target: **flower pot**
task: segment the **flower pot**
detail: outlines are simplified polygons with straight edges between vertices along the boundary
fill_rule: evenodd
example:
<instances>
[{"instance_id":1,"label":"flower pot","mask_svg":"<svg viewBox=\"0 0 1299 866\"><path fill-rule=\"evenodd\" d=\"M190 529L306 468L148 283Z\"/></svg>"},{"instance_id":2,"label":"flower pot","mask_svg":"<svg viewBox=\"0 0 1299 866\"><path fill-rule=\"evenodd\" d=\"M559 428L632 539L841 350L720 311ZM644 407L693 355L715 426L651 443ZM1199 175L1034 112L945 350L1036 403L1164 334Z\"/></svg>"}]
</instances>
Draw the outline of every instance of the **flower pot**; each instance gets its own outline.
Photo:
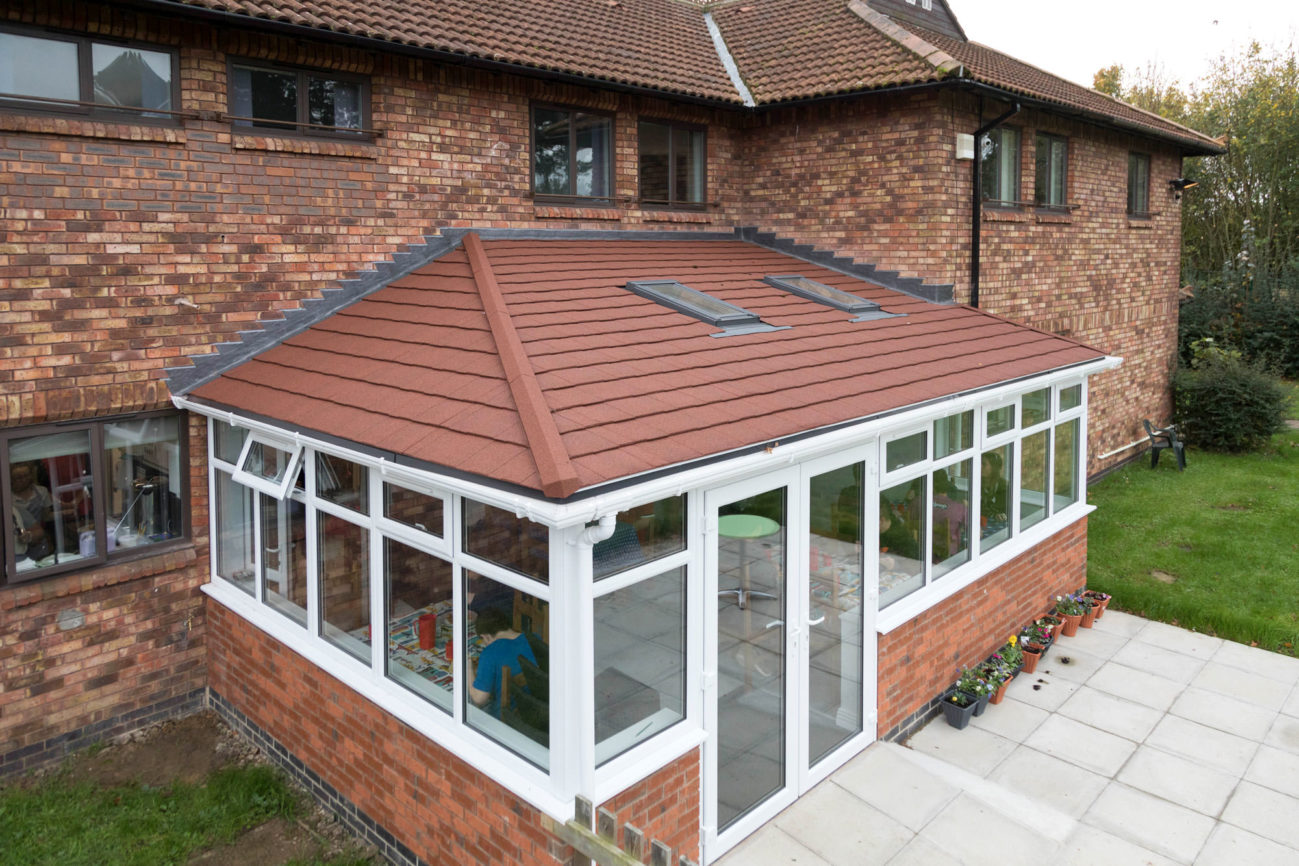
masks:
<instances>
[{"instance_id":1,"label":"flower pot","mask_svg":"<svg viewBox=\"0 0 1299 866\"><path fill-rule=\"evenodd\" d=\"M1058 639L1064 626L1064 622L1062 618L1058 616L1049 616L1043 618L1051 624L1051 637L1052 641Z\"/></svg>"},{"instance_id":2,"label":"flower pot","mask_svg":"<svg viewBox=\"0 0 1299 866\"><path fill-rule=\"evenodd\" d=\"M983 694L977 698L974 710L973 715L977 717L982 715L986 709L991 699L991 694Z\"/></svg>"},{"instance_id":3,"label":"flower pot","mask_svg":"<svg viewBox=\"0 0 1299 866\"><path fill-rule=\"evenodd\" d=\"M1081 618L1080 625L1084 628L1092 628L1100 606L1094 603Z\"/></svg>"},{"instance_id":4,"label":"flower pot","mask_svg":"<svg viewBox=\"0 0 1299 866\"><path fill-rule=\"evenodd\" d=\"M1072 615L1056 614L1064 619L1064 625L1062 631L1062 635L1071 637L1075 636L1082 619L1082 615Z\"/></svg>"},{"instance_id":5,"label":"flower pot","mask_svg":"<svg viewBox=\"0 0 1299 866\"><path fill-rule=\"evenodd\" d=\"M945 694L941 702L945 717L949 725L960 730L968 726L970 719L974 713L978 701L971 701L966 707L952 701L952 697L956 694L955 689Z\"/></svg>"},{"instance_id":6,"label":"flower pot","mask_svg":"<svg viewBox=\"0 0 1299 866\"><path fill-rule=\"evenodd\" d=\"M1010 683L1013 679L1013 675L1002 683L992 695L989 702L994 705L999 704L1003 700L1008 687Z\"/></svg>"},{"instance_id":7,"label":"flower pot","mask_svg":"<svg viewBox=\"0 0 1299 866\"><path fill-rule=\"evenodd\" d=\"M1100 619L1106 610L1111 597L1109 595L1095 591L1088 591L1083 594L1094 601L1095 618Z\"/></svg>"},{"instance_id":8,"label":"flower pot","mask_svg":"<svg viewBox=\"0 0 1299 866\"><path fill-rule=\"evenodd\" d=\"M1023 672L1029 674L1034 673L1041 656L1045 648L1036 644L1028 644L1023 649Z\"/></svg>"}]
</instances>

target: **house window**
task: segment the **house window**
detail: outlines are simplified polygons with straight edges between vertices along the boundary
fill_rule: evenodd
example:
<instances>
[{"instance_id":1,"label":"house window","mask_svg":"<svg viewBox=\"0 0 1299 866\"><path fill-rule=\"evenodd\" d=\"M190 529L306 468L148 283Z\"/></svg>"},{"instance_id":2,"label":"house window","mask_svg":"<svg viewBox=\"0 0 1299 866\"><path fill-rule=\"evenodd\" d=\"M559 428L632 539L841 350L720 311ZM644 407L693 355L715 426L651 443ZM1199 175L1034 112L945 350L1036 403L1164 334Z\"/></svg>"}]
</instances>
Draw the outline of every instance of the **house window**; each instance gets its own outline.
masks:
<instances>
[{"instance_id":1,"label":"house window","mask_svg":"<svg viewBox=\"0 0 1299 866\"><path fill-rule=\"evenodd\" d=\"M0 453L9 482L1 497L5 526L3 540L6 583L23 582L113 560L187 535L184 503L188 501L183 416L169 413L91 423L32 429L13 428L0 437Z\"/></svg>"},{"instance_id":2,"label":"house window","mask_svg":"<svg viewBox=\"0 0 1299 866\"><path fill-rule=\"evenodd\" d=\"M990 202L1009 204L1016 203L1019 198L1020 160L1020 131L1012 127L1002 127L993 130L984 138L980 155L983 199Z\"/></svg>"},{"instance_id":3,"label":"house window","mask_svg":"<svg viewBox=\"0 0 1299 866\"><path fill-rule=\"evenodd\" d=\"M78 37L0 29L0 94L0 102L50 110L78 112L129 112L138 117L165 117L177 101L176 53L160 47L102 41Z\"/></svg>"},{"instance_id":4,"label":"house window","mask_svg":"<svg viewBox=\"0 0 1299 866\"><path fill-rule=\"evenodd\" d=\"M544 583L548 581L549 553L549 529L544 525L515 515L511 512L465 498L463 502L463 549L468 553Z\"/></svg>"},{"instance_id":5,"label":"house window","mask_svg":"<svg viewBox=\"0 0 1299 866\"><path fill-rule=\"evenodd\" d=\"M362 77L331 72L270 65L252 64L241 61L231 64L229 99L231 119L235 126L300 132L310 134L356 135L365 129L368 110L368 81Z\"/></svg>"},{"instance_id":6,"label":"house window","mask_svg":"<svg viewBox=\"0 0 1299 866\"><path fill-rule=\"evenodd\" d=\"M641 199L644 203L677 206L699 206L705 202L706 153L706 134L705 129L653 121L640 121L639 126L639 170Z\"/></svg>"},{"instance_id":7,"label":"house window","mask_svg":"<svg viewBox=\"0 0 1299 866\"><path fill-rule=\"evenodd\" d=\"M385 619L388 633L386 675L448 713L452 712L453 693L454 635L452 603L453 569L449 562L413 547L384 537L384 571L387 611Z\"/></svg>"},{"instance_id":8,"label":"house window","mask_svg":"<svg viewBox=\"0 0 1299 866\"><path fill-rule=\"evenodd\" d=\"M1148 154L1129 153L1128 166L1127 212L1135 216L1149 216L1149 190L1150 158Z\"/></svg>"},{"instance_id":9,"label":"house window","mask_svg":"<svg viewBox=\"0 0 1299 866\"><path fill-rule=\"evenodd\" d=\"M1035 202L1039 207L1060 208L1066 207L1066 179L1067 147L1065 138L1038 132L1035 138L1036 153Z\"/></svg>"},{"instance_id":10,"label":"house window","mask_svg":"<svg viewBox=\"0 0 1299 866\"><path fill-rule=\"evenodd\" d=\"M577 109L548 106L534 106L532 110L533 190L537 197L609 199L612 188L613 120L611 116Z\"/></svg>"},{"instance_id":11,"label":"house window","mask_svg":"<svg viewBox=\"0 0 1299 866\"><path fill-rule=\"evenodd\" d=\"M686 519L685 494L632 508L617 514L614 530L610 537L593 546L593 572L595 579L599 580L684 550L686 546Z\"/></svg>"}]
</instances>

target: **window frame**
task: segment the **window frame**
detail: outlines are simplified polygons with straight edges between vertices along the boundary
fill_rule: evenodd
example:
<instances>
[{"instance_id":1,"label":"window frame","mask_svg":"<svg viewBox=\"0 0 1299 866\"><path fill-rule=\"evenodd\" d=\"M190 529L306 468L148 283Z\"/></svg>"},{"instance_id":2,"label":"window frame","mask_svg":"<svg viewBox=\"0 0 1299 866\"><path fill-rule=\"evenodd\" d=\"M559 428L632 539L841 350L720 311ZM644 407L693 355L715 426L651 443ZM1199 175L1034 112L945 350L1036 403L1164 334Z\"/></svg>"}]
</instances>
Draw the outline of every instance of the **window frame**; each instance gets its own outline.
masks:
<instances>
[{"instance_id":1,"label":"window frame","mask_svg":"<svg viewBox=\"0 0 1299 866\"><path fill-rule=\"evenodd\" d=\"M226 117L234 134L283 136L368 141L374 136L371 127L371 81L369 75L242 57L228 57L226 67ZM284 121L252 117L245 119L235 109L234 71L238 68L295 75L297 92L308 96L296 99L296 118L291 129ZM310 104L308 80L312 76L359 84L359 127L350 127L313 125L310 121Z\"/></svg>"},{"instance_id":2,"label":"window frame","mask_svg":"<svg viewBox=\"0 0 1299 866\"><path fill-rule=\"evenodd\" d=\"M981 200L985 205L995 207L1017 207L1023 204L1020 200L1023 171L1022 157L1023 151L1023 138L1022 129L1017 126L1002 126L992 130L985 136L992 146L985 161L982 153L978 154L982 163L981 170L982 182L984 189L980 190ZM1001 179L1000 162L997 158L1003 144L1000 139L1007 133L1013 134L1015 139L1013 177L1012 186L1014 197L1010 199L988 197L986 187L991 183L996 187L1002 186ZM995 177L996 181L990 181L990 177Z\"/></svg>"},{"instance_id":3,"label":"window frame","mask_svg":"<svg viewBox=\"0 0 1299 866\"><path fill-rule=\"evenodd\" d=\"M1069 173L1068 169L1069 155L1068 137L1038 130L1035 134L1035 161L1034 204L1038 209L1052 211L1066 211L1070 209L1068 203L1068 191ZM1047 146L1047 175L1044 179L1036 169L1039 162L1044 141ZM1055 173L1057 167L1060 174L1059 182L1061 198L1058 202L1053 200ZM1057 163L1053 147L1054 143L1060 143L1064 149L1062 159Z\"/></svg>"},{"instance_id":4,"label":"window frame","mask_svg":"<svg viewBox=\"0 0 1299 866\"><path fill-rule=\"evenodd\" d=\"M302 465L301 461L303 449L301 445L256 431L250 431L244 442L239 459L232 474L234 481L282 501L288 498L297 477L297 471ZM283 477L277 482L247 470L247 465L254 443L266 447L270 447L288 454L288 463Z\"/></svg>"},{"instance_id":5,"label":"window frame","mask_svg":"<svg viewBox=\"0 0 1299 866\"><path fill-rule=\"evenodd\" d=\"M78 99L74 101L49 100L35 96L0 96L0 111L32 112L66 115L82 118L115 119L132 123L156 125L175 125L178 117L184 113L179 109L181 98L179 48L140 40L87 35L58 30L23 26L0 21L0 33L72 44L77 47L77 69ZM93 67L93 50L95 45L138 49L167 55L170 60L170 107L166 109L152 109L136 106L117 106L105 103L97 103L91 98L94 94Z\"/></svg>"},{"instance_id":6,"label":"window frame","mask_svg":"<svg viewBox=\"0 0 1299 866\"><path fill-rule=\"evenodd\" d=\"M1150 182L1151 158L1150 154L1131 150L1128 154L1127 192L1127 214L1134 218L1144 219L1152 216L1150 209ZM1144 165L1144 184L1139 181L1134 186L1134 167Z\"/></svg>"},{"instance_id":7,"label":"window frame","mask_svg":"<svg viewBox=\"0 0 1299 866\"><path fill-rule=\"evenodd\" d=\"M188 412L172 410L158 410L98 418L75 422L13 427L0 431L0 472L6 480L0 492L0 506L5 514L12 514L12 492L8 481L10 469L10 441L83 431L88 432L92 485L91 501L94 509L95 555L21 573L17 571L14 546L7 540L7 530L0 539L0 589L39 582L46 579L122 561L138 559L166 552L190 543L192 538L188 441ZM181 531L176 537L145 545L108 549L107 540L110 530L106 493L108 484L104 428L109 425L156 417L175 417L177 421L177 437L181 508ZM9 527L9 518L2 525Z\"/></svg>"},{"instance_id":8,"label":"window frame","mask_svg":"<svg viewBox=\"0 0 1299 866\"><path fill-rule=\"evenodd\" d=\"M708 199L708 130L706 125L682 122L650 117L638 117L637 122L637 170L638 200L642 205L656 208L690 210L706 210ZM643 176L640 161L642 155L641 128L642 124L652 124L664 127L668 130L668 198L664 200L647 198L644 193ZM703 151L702 182L699 201L685 201L674 199L674 179L677 165L676 145L674 133L679 130L703 134Z\"/></svg>"},{"instance_id":9,"label":"window frame","mask_svg":"<svg viewBox=\"0 0 1299 866\"><path fill-rule=\"evenodd\" d=\"M534 201L545 203L573 204L575 203L612 205L615 197L617 151L616 134L616 116L614 112L566 104L542 102L532 102L529 107L529 187ZM570 114L568 147L569 151L568 185L571 192L564 194L538 192L536 183L537 131L536 114L538 110L564 111ZM598 196L584 196L576 194L577 168L576 128L571 116L579 113L605 118L609 124L608 131L610 144L606 180L607 194Z\"/></svg>"}]
</instances>

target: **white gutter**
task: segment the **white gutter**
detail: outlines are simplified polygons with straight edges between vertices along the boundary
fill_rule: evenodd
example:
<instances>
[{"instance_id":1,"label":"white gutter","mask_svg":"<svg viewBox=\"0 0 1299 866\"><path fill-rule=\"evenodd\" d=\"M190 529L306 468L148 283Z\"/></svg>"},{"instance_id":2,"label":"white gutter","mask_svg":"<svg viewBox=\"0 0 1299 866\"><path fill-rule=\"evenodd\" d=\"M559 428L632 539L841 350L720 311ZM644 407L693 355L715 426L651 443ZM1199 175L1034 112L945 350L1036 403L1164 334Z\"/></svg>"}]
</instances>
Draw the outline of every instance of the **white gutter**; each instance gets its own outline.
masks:
<instances>
[{"instance_id":1,"label":"white gutter","mask_svg":"<svg viewBox=\"0 0 1299 866\"><path fill-rule=\"evenodd\" d=\"M1052 383L1096 374L1118 367L1124 359L1108 355L1102 359L967 394L961 394L889 415L840 425L826 433L807 435L786 445L774 441L767 449L699 465L681 464L682 470L576 502L557 503L508 492L472 481L360 455L360 463L377 466L382 476L453 491L559 529L589 523L641 504L784 467L862 443L892 429L907 426L933 416L961 411L1022 391ZM172 396L174 406L254 431L280 438L288 437L305 446L334 453L347 452L346 447L192 401L184 396ZM670 465L653 471L659 473L673 469Z\"/></svg>"},{"instance_id":2,"label":"white gutter","mask_svg":"<svg viewBox=\"0 0 1299 866\"><path fill-rule=\"evenodd\" d=\"M704 12L704 20L715 47L719 59L746 107L755 107L756 103L740 75L738 67L727 47L719 28L710 12Z\"/></svg>"}]
</instances>

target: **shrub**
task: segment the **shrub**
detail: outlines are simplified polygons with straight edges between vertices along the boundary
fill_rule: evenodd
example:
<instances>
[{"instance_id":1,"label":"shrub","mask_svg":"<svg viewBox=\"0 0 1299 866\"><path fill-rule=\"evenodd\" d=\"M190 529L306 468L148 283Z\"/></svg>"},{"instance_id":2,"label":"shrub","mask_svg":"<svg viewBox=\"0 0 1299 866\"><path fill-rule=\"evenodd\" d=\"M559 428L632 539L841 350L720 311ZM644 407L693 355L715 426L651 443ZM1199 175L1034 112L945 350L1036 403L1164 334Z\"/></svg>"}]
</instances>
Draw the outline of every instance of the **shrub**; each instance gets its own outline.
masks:
<instances>
[{"instance_id":1,"label":"shrub","mask_svg":"<svg viewBox=\"0 0 1299 866\"><path fill-rule=\"evenodd\" d=\"M1247 361L1263 365L1289 378L1299 378L1299 262L1292 262L1273 273L1260 273L1249 267L1234 265L1214 274L1189 274L1189 278L1196 286L1194 298L1182 305L1179 314L1179 350L1182 364L1192 365L1194 343L1211 337L1217 344L1240 349Z\"/></svg>"},{"instance_id":2,"label":"shrub","mask_svg":"<svg viewBox=\"0 0 1299 866\"><path fill-rule=\"evenodd\" d=\"M1180 433L1187 442L1209 450L1233 452L1256 450L1264 446L1273 435L1284 428L1287 396L1279 381L1258 367L1243 360L1239 352L1219 350L1201 342L1195 351L1195 367L1178 369L1174 377L1174 416Z\"/></svg>"}]
</instances>

